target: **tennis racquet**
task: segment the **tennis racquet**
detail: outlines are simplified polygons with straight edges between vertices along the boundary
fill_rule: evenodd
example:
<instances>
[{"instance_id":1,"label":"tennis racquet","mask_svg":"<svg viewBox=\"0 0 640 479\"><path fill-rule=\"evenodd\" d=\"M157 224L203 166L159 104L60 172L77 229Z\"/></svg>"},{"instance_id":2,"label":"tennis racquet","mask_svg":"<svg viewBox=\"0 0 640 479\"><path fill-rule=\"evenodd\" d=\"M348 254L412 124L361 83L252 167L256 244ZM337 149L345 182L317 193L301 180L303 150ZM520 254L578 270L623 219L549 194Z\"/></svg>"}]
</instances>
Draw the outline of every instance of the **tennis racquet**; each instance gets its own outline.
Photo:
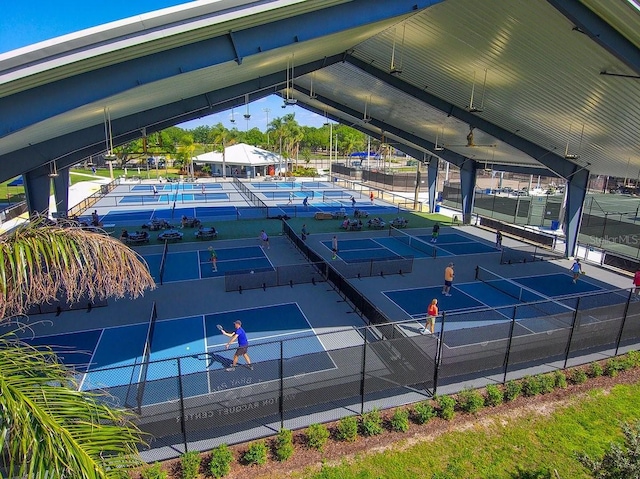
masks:
<instances>
[{"instance_id":1,"label":"tennis racquet","mask_svg":"<svg viewBox=\"0 0 640 479\"><path fill-rule=\"evenodd\" d=\"M222 325L218 324L217 326L216 324L217 329L221 331L224 331L224 327L223 329Z\"/></svg>"}]
</instances>

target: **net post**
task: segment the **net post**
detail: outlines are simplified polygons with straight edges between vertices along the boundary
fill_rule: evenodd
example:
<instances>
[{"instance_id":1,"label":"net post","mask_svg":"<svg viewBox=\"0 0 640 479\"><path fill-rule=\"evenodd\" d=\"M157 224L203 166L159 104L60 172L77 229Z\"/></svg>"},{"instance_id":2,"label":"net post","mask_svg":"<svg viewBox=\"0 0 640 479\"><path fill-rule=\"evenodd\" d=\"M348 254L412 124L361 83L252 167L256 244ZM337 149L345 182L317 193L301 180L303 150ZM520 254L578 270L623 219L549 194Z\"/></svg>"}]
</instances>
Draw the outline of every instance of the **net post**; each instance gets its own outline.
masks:
<instances>
[{"instance_id":1,"label":"net post","mask_svg":"<svg viewBox=\"0 0 640 479\"><path fill-rule=\"evenodd\" d=\"M178 380L179 384L180 396L180 421L181 433L183 438L184 452L188 452L188 447L186 431L185 417L184 398L182 377L181 368L181 362L180 358L177 358Z\"/></svg>"},{"instance_id":2,"label":"net post","mask_svg":"<svg viewBox=\"0 0 640 479\"><path fill-rule=\"evenodd\" d=\"M513 312L512 320L511 320L509 336L504 360L504 365L503 384L506 384L508 371L509 359L513 336L516 321L517 311L517 306L515 306Z\"/></svg>"},{"instance_id":3,"label":"net post","mask_svg":"<svg viewBox=\"0 0 640 479\"><path fill-rule=\"evenodd\" d=\"M284 362L283 345L284 341L280 340L280 350L279 373L280 378L279 385L279 394L280 398L279 403L279 410L281 426L280 429L284 429Z\"/></svg>"},{"instance_id":4,"label":"net post","mask_svg":"<svg viewBox=\"0 0 640 479\"><path fill-rule=\"evenodd\" d=\"M364 412L365 381L366 365L366 354L367 346L366 333L363 338L363 346L362 361L361 365L362 369L361 374L361 383L360 387L361 403L361 409L360 414L362 415Z\"/></svg>"},{"instance_id":5,"label":"net post","mask_svg":"<svg viewBox=\"0 0 640 479\"><path fill-rule=\"evenodd\" d=\"M572 338L575 330L580 304L581 297L578 296L576 306L569 336L567 343L565 354L565 358L563 366L563 369L566 369L572 341Z\"/></svg>"}]
</instances>

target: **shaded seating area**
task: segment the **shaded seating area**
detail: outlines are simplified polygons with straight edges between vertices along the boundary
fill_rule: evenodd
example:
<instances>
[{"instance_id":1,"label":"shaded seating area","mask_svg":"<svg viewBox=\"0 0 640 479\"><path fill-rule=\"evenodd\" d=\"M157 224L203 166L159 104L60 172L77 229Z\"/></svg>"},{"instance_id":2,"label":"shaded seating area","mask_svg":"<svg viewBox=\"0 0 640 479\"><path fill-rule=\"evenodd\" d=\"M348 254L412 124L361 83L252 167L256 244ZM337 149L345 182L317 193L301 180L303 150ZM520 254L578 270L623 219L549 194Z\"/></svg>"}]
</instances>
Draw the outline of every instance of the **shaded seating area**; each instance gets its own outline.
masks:
<instances>
[{"instance_id":1,"label":"shaded seating area","mask_svg":"<svg viewBox=\"0 0 640 479\"><path fill-rule=\"evenodd\" d=\"M198 230L195 234L195 238L202 240L208 240L213 239L217 237L217 232L215 228L213 227L208 227L200 226Z\"/></svg>"},{"instance_id":2,"label":"shaded seating area","mask_svg":"<svg viewBox=\"0 0 640 479\"><path fill-rule=\"evenodd\" d=\"M169 229L173 226L166 221L167 220L161 219L154 219L142 225L142 229L147 229L151 231L157 231L165 229Z\"/></svg>"},{"instance_id":3,"label":"shaded seating area","mask_svg":"<svg viewBox=\"0 0 640 479\"><path fill-rule=\"evenodd\" d=\"M200 220L194 217L190 217L182 216L181 221L181 228L196 228L201 226L202 224Z\"/></svg>"},{"instance_id":4,"label":"shaded seating area","mask_svg":"<svg viewBox=\"0 0 640 479\"><path fill-rule=\"evenodd\" d=\"M354 213L354 217L357 218L366 218L370 215L369 214L367 211L358 209L355 209Z\"/></svg>"},{"instance_id":5,"label":"shaded seating area","mask_svg":"<svg viewBox=\"0 0 640 479\"><path fill-rule=\"evenodd\" d=\"M166 241L170 242L181 241L183 238L183 234L180 232L176 230L168 230L161 233L159 234L157 239L160 241Z\"/></svg>"},{"instance_id":6,"label":"shaded seating area","mask_svg":"<svg viewBox=\"0 0 640 479\"><path fill-rule=\"evenodd\" d=\"M371 228L377 229L381 229L385 228L386 224L382 218L378 217L371 219L367 222L368 227Z\"/></svg>"},{"instance_id":7,"label":"shaded seating area","mask_svg":"<svg viewBox=\"0 0 640 479\"><path fill-rule=\"evenodd\" d=\"M341 208L340 209L332 212L331 214L333 219L347 218L346 208Z\"/></svg>"},{"instance_id":8,"label":"shaded seating area","mask_svg":"<svg viewBox=\"0 0 640 479\"><path fill-rule=\"evenodd\" d=\"M134 233L129 233L127 237L121 238L129 245L134 245L132 246L144 244L149 242L149 233L145 231L141 232L137 231Z\"/></svg>"},{"instance_id":9,"label":"shaded seating area","mask_svg":"<svg viewBox=\"0 0 640 479\"><path fill-rule=\"evenodd\" d=\"M391 225L392 226L396 228L403 228L407 227L409 221L402 217L397 217L392 220Z\"/></svg>"}]
</instances>

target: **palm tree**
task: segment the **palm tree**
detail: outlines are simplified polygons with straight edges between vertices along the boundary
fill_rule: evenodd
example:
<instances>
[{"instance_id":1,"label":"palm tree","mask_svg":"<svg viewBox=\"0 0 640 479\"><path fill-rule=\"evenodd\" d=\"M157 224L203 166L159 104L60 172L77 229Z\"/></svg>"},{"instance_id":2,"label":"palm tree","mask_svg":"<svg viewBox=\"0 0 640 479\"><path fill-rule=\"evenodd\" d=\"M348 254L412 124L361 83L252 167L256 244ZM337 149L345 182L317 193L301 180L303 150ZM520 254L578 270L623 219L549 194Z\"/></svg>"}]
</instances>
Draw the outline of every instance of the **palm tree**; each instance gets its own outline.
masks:
<instances>
[{"instance_id":1,"label":"palm tree","mask_svg":"<svg viewBox=\"0 0 640 479\"><path fill-rule=\"evenodd\" d=\"M141 432L134 426L130 412L110 406L104 395L79 391L71 371L61 364L50 350L36 349L20 341L12 333L0 336L0 476L38 478L45 477L91 479L118 477L122 469L138 464L137 446L141 441ZM138 297L146 290L155 286L152 277L136 253L114 238L73 227L46 226L40 219L0 237L0 316L6 325L11 318L25 313L31 306L61 297L70 302L83 298L91 300L112 297Z\"/></svg>"},{"instance_id":2,"label":"palm tree","mask_svg":"<svg viewBox=\"0 0 640 479\"><path fill-rule=\"evenodd\" d=\"M218 123L218 124L214 126L211 132L213 139L213 143L217 144L219 149L222 153L223 164L222 165L222 176L226 179L226 153L225 151L227 147L232 145L236 142L237 134L236 130L228 130L222 123Z\"/></svg>"}]
</instances>

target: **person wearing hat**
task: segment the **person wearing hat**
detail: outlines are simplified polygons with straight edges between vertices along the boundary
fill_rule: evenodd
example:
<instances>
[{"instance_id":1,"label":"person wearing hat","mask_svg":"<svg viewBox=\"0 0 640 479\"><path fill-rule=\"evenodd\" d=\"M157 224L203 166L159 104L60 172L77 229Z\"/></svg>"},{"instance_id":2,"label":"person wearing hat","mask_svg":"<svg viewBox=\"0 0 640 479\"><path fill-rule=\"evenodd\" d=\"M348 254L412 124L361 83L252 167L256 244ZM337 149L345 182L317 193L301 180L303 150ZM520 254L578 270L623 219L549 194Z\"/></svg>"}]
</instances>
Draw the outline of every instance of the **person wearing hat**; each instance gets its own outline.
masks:
<instances>
[{"instance_id":1,"label":"person wearing hat","mask_svg":"<svg viewBox=\"0 0 640 479\"><path fill-rule=\"evenodd\" d=\"M235 332L228 332L221 330L222 334L231 338L225 346L227 350L231 344L237 340L238 346L234 354L233 361L231 367L226 368L227 371L234 371L238 361L239 356L242 355L246 362L247 367L252 370L253 370L249 356L247 353L249 345L247 337L240 320L234 322Z\"/></svg>"},{"instance_id":2,"label":"person wearing hat","mask_svg":"<svg viewBox=\"0 0 640 479\"><path fill-rule=\"evenodd\" d=\"M451 287L454 277L454 263L452 262L445 268L444 277L444 286L442 292L445 296L451 296L450 291Z\"/></svg>"}]
</instances>

